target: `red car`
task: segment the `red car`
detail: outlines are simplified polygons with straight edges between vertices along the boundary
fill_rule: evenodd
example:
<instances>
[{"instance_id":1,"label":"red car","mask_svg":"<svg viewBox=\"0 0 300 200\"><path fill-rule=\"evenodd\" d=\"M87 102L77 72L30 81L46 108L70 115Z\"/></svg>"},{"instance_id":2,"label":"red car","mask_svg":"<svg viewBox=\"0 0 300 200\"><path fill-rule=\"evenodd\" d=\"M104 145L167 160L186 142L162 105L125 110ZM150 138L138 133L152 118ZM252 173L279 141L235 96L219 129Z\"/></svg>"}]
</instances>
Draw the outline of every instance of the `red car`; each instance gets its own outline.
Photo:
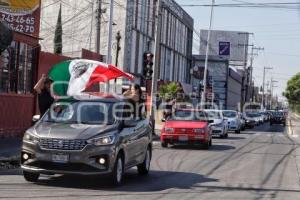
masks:
<instances>
[{"instance_id":1,"label":"red car","mask_svg":"<svg viewBox=\"0 0 300 200\"><path fill-rule=\"evenodd\" d=\"M161 142L162 147L166 148L170 144L175 144L179 143L188 144L199 144L203 145L206 150L212 145L212 129L210 128L210 124L213 121L209 121L208 118L207 113L201 110L189 109L179 109L181 110L176 110L172 116L166 120L160 136Z\"/></svg>"}]
</instances>

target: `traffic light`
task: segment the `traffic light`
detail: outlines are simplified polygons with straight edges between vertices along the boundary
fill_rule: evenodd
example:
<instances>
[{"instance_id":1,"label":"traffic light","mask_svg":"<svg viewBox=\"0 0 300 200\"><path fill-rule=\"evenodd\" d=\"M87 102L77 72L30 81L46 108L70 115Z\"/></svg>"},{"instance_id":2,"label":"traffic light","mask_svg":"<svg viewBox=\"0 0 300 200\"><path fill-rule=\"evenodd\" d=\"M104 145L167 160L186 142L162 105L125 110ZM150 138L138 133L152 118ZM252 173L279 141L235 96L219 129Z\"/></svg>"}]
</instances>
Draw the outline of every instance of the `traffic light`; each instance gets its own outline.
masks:
<instances>
[{"instance_id":1,"label":"traffic light","mask_svg":"<svg viewBox=\"0 0 300 200\"><path fill-rule=\"evenodd\" d=\"M0 54L11 44L13 37L12 32L6 23L0 21Z\"/></svg>"},{"instance_id":2,"label":"traffic light","mask_svg":"<svg viewBox=\"0 0 300 200\"><path fill-rule=\"evenodd\" d=\"M150 52L145 52L143 55L143 74L144 78L149 80L152 79L153 69L153 57L154 57L152 53Z\"/></svg>"}]
</instances>

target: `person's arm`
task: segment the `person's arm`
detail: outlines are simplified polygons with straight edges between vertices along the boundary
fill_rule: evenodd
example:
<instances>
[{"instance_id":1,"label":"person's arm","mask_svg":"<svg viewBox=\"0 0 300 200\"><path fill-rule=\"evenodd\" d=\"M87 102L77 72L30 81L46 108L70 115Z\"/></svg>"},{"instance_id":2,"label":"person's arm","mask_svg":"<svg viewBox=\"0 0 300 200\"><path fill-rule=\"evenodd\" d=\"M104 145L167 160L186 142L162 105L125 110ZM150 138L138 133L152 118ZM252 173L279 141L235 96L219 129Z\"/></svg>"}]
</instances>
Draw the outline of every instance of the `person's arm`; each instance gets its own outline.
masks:
<instances>
[{"instance_id":1,"label":"person's arm","mask_svg":"<svg viewBox=\"0 0 300 200\"><path fill-rule=\"evenodd\" d=\"M44 74L42 74L42 76L35 86L34 85L34 90L39 94L41 94L41 92L44 86L45 78L46 80L46 75Z\"/></svg>"},{"instance_id":2,"label":"person's arm","mask_svg":"<svg viewBox=\"0 0 300 200\"><path fill-rule=\"evenodd\" d=\"M127 97L127 96L131 95L131 91L129 90L127 90L122 94Z\"/></svg>"}]
</instances>

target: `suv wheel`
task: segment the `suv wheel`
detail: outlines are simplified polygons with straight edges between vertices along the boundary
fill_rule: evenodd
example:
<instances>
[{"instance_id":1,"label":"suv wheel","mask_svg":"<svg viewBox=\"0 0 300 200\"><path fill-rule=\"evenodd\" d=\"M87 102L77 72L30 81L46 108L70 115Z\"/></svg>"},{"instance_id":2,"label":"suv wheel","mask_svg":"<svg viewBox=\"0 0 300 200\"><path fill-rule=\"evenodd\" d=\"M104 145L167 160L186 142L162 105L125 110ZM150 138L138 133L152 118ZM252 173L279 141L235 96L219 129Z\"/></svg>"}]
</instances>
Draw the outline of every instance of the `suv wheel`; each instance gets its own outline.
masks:
<instances>
[{"instance_id":1,"label":"suv wheel","mask_svg":"<svg viewBox=\"0 0 300 200\"><path fill-rule=\"evenodd\" d=\"M29 172L25 171L23 171L23 175L26 181L31 182L37 182L40 175L41 174Z\"/></svg>"},{"instance_id":2,"label":"suv wheel","mask_svg":"<svg viewBox=\"0 0 300 200\"><path fill-rule=\"evenodd\" d=\"M123 179L124 169L124 163L121 155L118 155L117 159L116 159L113 171L111 176L112 184L116 186L122 185L121 184Z\"/></svg>"},{"instance_id":3,"label":"suv wheel","mask_svg":"<svg viewBox=\"0 0 300 200\"><path fill-rule=\"evenodd\" d=\"M148 146L145 158L142 164L140 164L137 166L138 172L141 175L146 175L148 174L150 169L151 155L151 148L149 147Z\"/></svg>"},{"instance_id":4,"label":"suv wheel","mask_svg":"<svg viewBox=\"0 0 300 200\"><path fill-rule=\"evenodd\" d=\"M239 129L234 132L236 133L240 133L240 129Z\"/></svg>"}]
</instances>

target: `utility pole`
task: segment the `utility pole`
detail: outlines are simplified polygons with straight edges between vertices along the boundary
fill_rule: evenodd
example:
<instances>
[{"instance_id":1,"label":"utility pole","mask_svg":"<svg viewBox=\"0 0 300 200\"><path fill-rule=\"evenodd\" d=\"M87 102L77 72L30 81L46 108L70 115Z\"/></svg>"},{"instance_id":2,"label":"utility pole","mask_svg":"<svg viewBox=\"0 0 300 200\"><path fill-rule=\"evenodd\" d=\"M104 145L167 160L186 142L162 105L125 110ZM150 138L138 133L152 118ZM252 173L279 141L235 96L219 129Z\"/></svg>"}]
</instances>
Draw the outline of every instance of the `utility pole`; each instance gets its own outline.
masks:
<instances>
[{"instance_id":1,"label":"utility pole","mask_svg":"<svg viewBox=\"0 0 300 200\"><path fill-rule=\"evenodd\" d=\"M110 64L112 63L112 53L111 55L112 49L112 34L113 18L113 14L114 4L114 0L110 0L110 12L108 26L108 44L107 48L108 46L107 53L107 63Z\"/></svg>"},{"instance_id":2,"label":"utility pole","mask_svg":"<svg viewBox=\"0 0 300 200\"><path fill-rule=\"evenodd\" d=\"M208 64L209 48L210 44L210 40L212 25L213 16L215 0L212 0L210 16L209 28L208 32L207 41L206 49L205 62L204 74L203 81L203 90L201 98L201 108L203 109L204 104L206 101L206 96L207 78Z\"/></svg>"},{"instance_id":3,"label":"utility pole","mask_svg":"<svg viewBox=\"0 0 300 200\"><path fill-rule=\"evenodd\" d=\"M258 47L254 47L256 46L252 45L251 54L250 64L249 69L250 67L250 72L249 85L251 90L254 86L252 85L253 81L252 78L253 80L252 76L253 78L253 64L254 56L259 54L255 53L254 54L254 50L261 51L259 50L264 50L264 48ZM248 96L248 90L245 92L247 92L246 99Z\"/></svg>"},{"instance_id":4,"label":"utility pole","mask_svg":"<svg viewBox=\"0 0 300 200\"><path fill-rule=\"evenodd\" d=\"M265 105L265 71L270 69L270 70L274 68L270 67L264 67L263 74L263 83L262 94L263 92L262 97L262 111L264 109Z\"/></svg>"},{"instance_id":5,"label":"utility pole","mask_svg":"<svg viewBox=\"0 0 300 200\"><path fill-rule=\"evenodd\" d=\"M97 12L96 21L97 21L96 28L96 51L99 55L100 51L100 47L101 31L101 22L102 6L102 0L98 0Z\"/></svg>"},{"instance_id":6,"label":"utility pole","mask_svg":"<svg viewBox=\"0 0 300 200\"><path fill-rule=\"evenodd\" d=\"M273 107L273 96L274 90L273 92L274 88L274 87L278 87L273 85L275 84L273 83L279 82L274 80L273 81L273 77L271 77L271 90L270 105L271 110Z\"/></svg>"},{"instance_id":7,"label":"utility pole","mask_svg":"<svg viewBox=\"0 0 300 200\"><path fill-rule=\"evenodd\" d=\"M151 92L150 111L150 119L152 123L153 129L154 131L155 129L155 112L156 106L156 101L157 85L158 71L160 60L160 46L161 36L160 32L161 28L161 0L157 0L156 11L156 15L155 34L155 47L153 55L155 56L153 58L154 62L153 69L153 73L151 87Z\"/></svg>"},{"instance_id":8,"label":"utility pole","mask_svg":"<svg viewBox=\"0 0 300 200\"><path fill-rule=\"evenodd\" d=\"M269 98L268 100L269 94L269 90L270 92L269 88L270 82L268 81L266 85L267 85L266 89L267 87L267 91L266 96L264 102L265 100L266 108L269 109Z\"/></svg>"}]
</instances>

